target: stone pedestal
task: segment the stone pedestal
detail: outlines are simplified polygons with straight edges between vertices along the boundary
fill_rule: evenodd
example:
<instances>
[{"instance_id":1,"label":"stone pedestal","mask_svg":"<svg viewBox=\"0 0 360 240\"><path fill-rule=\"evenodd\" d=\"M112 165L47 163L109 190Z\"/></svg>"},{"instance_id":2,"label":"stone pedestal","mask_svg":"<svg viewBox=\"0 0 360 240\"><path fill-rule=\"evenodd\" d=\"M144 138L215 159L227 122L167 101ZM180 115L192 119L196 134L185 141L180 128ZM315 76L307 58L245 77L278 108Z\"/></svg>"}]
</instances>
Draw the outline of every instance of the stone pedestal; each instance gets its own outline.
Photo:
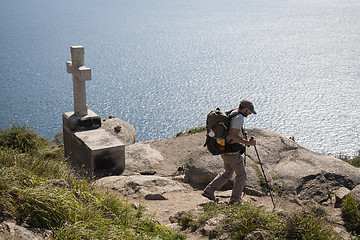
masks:
<instances>
[{"instance_id":1,"label":"stone pedestal","mask_svg":"<svg viewBox=\"0 0 360 240\"><path fill-rule=\"evenodd\" d=\"M71 112L63 113L63 132L65 156L69 158L71 165L84 174L89 175L119 174L125 169L125 145L120 140L103 129L98 129L101 125L101 118L92 111L88 109L88 115L82 116L78 116Z\"/></svg>"},{"instance_id":2,"label":"stone pedestal","mask_svg":"<svg viewBox=\"0 0 360 240\"><path fill-rule=\"evenodd\" d=\"M72 155L73 163L77 166L85 167L85 170L89 170L89 173L97 175L110 174L119 174L124 170L125 166L125 145L119 140L113 136L103 129L95 129L84 131L74 132L73 138L74 140L72 146Z\"/></svg>"}]
</instances>

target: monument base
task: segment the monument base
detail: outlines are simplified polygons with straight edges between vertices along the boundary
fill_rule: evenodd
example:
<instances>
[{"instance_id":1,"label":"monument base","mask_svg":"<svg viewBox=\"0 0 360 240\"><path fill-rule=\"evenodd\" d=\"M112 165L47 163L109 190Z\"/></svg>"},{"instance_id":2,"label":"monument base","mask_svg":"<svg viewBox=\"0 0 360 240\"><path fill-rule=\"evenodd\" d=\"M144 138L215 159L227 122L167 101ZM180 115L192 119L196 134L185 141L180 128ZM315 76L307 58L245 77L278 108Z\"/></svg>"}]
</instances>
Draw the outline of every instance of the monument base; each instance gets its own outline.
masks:
<instances>
[{"instance_id":1,"label":"monument base","mask_svg":"<svg viewBox=\"0 0 360 240\"><path fill-rule=\"evenodd\" d=\"M103 129L95 129L93 130L73 132L73 143L70 155L71 163L83 172L90 173L90 175L97 175L120 174L125 168L125 145L118 139Z\"/></svg>"},{"instance_id":2,"label":"monument base","mask_svg":"<svg viewBox=\"0 0 360 240\"><path fill-rule=\"evenodd\" d=\"M100 129L101 123L101 118L91 110L88 110L88 115L84 116L77 116L72 112L65 113L62 115L63 119L63 133L65 157L68 157L71 165L85 175L99 175L120 174L125 168L125 146L119 139L103 129Z\"/></svg>"}]
</instances>

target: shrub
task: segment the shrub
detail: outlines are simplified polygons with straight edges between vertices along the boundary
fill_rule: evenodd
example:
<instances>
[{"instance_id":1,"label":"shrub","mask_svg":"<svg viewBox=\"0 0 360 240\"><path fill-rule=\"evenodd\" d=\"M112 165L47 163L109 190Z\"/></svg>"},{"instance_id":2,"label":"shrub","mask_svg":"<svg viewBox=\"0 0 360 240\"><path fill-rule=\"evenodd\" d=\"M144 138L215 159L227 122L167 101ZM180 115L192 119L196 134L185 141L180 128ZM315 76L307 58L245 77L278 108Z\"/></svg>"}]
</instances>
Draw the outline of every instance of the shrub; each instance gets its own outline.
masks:
<instances>
[{"instance_id":1,"label":"shrub","mask_svg":"<svg viewBox=\"0 0 360 240\"><path fill-rule=\"evenodd\" d=\"M26 152L30 152L38 150L39 146L40 146L46 143L46 139L42 137L37 136L37 134L31 130L26 126L19 127L21 126L12 125L12 128L4 130L0 129L0 147L12 148L14 150L18 151L22 153Z\"/></svg>"},{"instance_id":2,"label":"shrub","mask_svg":"<svg viewBox=\"0 0 360 240\"><path fill-rule=\"evenodd\" d=\"M355 232L360 235L360 214L359 205L355 203L353 196L350 194L343 199L342 206L342 208L341 208L344 221L345 221L347 226L350 230Z\"/></svg>"},{"instance_id":3,"label":"shrub","mask_svg":"<svg viewBox=\"0 0 360 240\"><path fill-rule=\"evenodd\" d=\"M360 150L358 150L358 152L356 156L350 157L345 155L341 155L341 153L338 157L338 158L346 162L347 162L353 166L358 167L359 169L360 165Z\"/></svg>"},{"instance_id":4,"label":"shrub","mask_svg":"<svg viewBox=\"0 0 360 240\"><path fill-rule=\"evenodd\" d=\"M196 230L197 226L196 225L196 221L194 221L194 217L191 213L187 212L184 212L181 216L179 223L183 229L191 228L192 231Z\"/></svg>"},{"instance_id":5,"label":"shrub","mask_svg":"<svg viewBox=\"0 0 360 240\"><path fill-rule=\"evenodd\" d=\"M275 229L275 225L279 223L275 214L266 212L261 208L259 208L251 204L247 203L239 205L234 205L211 203L207 203L209 204L204 205L204 212L200 215L198 219L192 219L187 222L191 223L186 225L190 226L194 226L199 227L204 225L206 221L220 214L224 216L224 218L222 222L218 224L216 229L212 233L213 237L221 235L226 235L231 236L231 239L242 239L248 234L257 229L261 229L266 231ZM195 231L195 228L191 229ZM181 226L185 227L184 225Z\"/></svg>"},{"instance_id":6,"label":"shrub","mask_svg":"<svg viewBox=\"0 0 360 240\"><path fill-rule=\"evenodd\" d=\"M254 205L248 203L244 203L246 204L231 207L227 210L229 211L226 221L226 225L229 230L231 235L233 239L242 239L255 230L272 231L277 228L277 224L279 223L278 217L274 214L265 212L262 208L257 207Z\"/></svg>"},{"instance_id":7,"label":"shrub","mask_svg":"<svg viewBox=\"0 0 360 240\"><path fill-rule=\"evenodd\" d=\"M330 240L342 239L329 227L328 227L322 216L316 214L312 212L301 211L284 217L284 214L278 215L274 212L267 212L262 208L247 202L243 203L238 205L234 205L211 203L204 205L204 212L200 215L198 219L191 218L191 222L187 215L187 223L193 222L185 226L195 226L194 221L197 227L204 226L207 220L215 217L220 214L224 217L222 221L218 223L216 228L211 234L215 237L226 238L227 239L242 239L246 238L251 239L275 239L279 240L292 239Z\"/></svg>"},{"instance_id":8,"label":"shrub","mask_svg":"<svg viewBox=\"0 0 360 240\"><path fill-rule=\"evenodd\" d=\"M303 212L298 212L293 214L286 218L284 227L277 233L281 239L305 239L318 240L322 240L341 239L330 227L326 226L323 222L323 217L318 215L314 213L302 211Z\"/></svg>"}]
</instances>

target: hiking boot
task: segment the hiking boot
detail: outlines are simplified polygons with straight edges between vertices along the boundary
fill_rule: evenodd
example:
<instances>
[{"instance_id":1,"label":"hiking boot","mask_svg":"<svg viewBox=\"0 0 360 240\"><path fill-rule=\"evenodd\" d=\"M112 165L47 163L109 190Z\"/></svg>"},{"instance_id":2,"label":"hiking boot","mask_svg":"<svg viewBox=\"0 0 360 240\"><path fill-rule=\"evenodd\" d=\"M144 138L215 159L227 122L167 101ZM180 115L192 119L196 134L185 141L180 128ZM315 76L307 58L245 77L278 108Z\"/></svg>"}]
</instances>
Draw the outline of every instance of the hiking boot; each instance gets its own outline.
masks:
<instances>
[{"instance_id":1,"label":"hiking boot","mask_svg":"<svg viewBox=\"0 0 360 240\"><path fill-rule=\"evenodd\" d=\"M204 197L208 198L210 200L215 201L215 198L214 194L211 194L205 191L203 191L201 195Z\"/></svg>"}]
</instances>

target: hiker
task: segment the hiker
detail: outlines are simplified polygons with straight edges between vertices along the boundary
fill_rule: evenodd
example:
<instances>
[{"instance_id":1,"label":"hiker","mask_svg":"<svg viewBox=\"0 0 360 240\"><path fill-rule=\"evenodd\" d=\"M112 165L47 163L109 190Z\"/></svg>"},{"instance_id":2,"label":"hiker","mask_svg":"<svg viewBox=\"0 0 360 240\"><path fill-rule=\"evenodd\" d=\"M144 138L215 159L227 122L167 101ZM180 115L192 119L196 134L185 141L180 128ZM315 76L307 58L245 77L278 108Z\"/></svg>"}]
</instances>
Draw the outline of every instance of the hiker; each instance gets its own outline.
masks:
<instances>
[{"instance_id":1,"label":"hiker","mask_svg":"<svg viewBox=\"0 0 360 240\"><path fill-rule=\"evenodd\" d=\"M244 162L240 152L233 152L229 153L226 152L221 154L221 156L224 162L224 172L217 175L207 186L202 193L202 197L203 196L211 200L215 200L214 192L222 187L232 176L235 171L236 175L230 200L229 204L234 204L240 202L242 193L247 177ZM229 141L231 140L246 146L256 146L256 139L252 137L249 141L244 135L244 131L243 126L244 122L244 118L252 114L256 114L253 103L250 101L245 99L241 101L238 109L233 111L238 111L239 114L232 118L230 125L230 133L226 140Z\"/></svg>"}]
</instances>

